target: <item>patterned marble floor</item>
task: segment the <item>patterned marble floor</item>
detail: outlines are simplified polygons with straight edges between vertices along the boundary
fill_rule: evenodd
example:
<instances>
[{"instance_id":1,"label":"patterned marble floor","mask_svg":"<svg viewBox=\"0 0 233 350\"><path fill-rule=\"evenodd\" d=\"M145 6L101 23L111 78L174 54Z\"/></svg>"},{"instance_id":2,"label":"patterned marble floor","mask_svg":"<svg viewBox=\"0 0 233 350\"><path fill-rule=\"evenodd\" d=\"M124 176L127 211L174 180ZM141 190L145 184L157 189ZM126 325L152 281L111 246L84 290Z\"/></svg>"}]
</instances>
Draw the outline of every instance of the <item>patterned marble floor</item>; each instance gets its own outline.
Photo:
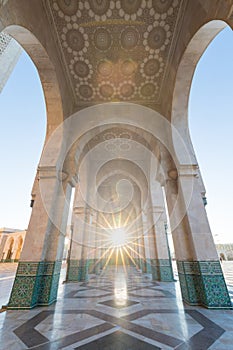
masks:
<instances>
[{"instance_id":1,"label":"patterned marble floor","mask_svg":"<svg viewBox=\"0 0 233 350\"><path fill-rule=\"evenodd\" d=\"M199 307L190 307L182 303L178 282L170 283L152 282L149 275L144 275L132 268L128 269L127 273L120 267L117 272L113 269L107 269L102 275L97 278L91 275L88 283L62 283L65 275L65 266L63 266L57 303L51 306L21 311L9 311L0 313L0 350L21 350L26 349L49 350L62 349L69 350L73 349L86 350L139 350L167 349L190 350L228 350L233 349L233 310L209 310ZM3 304L7 302L13 281L13 277L16 266L9 263L7 267L0 263L0 300ZM228 273L230 285L229 290L233 298L232 275L233 263L223 263L224 275Z\"/></svg>"}]
</instances>

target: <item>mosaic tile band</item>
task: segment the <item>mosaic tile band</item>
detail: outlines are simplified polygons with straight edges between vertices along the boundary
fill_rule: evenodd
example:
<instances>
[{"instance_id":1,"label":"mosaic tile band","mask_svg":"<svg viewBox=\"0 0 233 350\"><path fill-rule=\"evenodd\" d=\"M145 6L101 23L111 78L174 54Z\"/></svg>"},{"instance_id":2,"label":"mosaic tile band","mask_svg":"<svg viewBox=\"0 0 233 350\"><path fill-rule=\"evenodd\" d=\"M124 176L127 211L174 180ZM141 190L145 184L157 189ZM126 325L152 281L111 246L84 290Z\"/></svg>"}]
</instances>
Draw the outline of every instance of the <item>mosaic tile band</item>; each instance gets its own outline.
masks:
<instances>
[{"instance_id":1,"label":"mosaic tile band","mask_svg":"<svg viewBox=\"0 0 233 350\"><path fill-rule=\"evenodd\" d=\"M88 272L90 263L94 264L92 263L94 262L87 259L88 260L77 260L73 259L68 261L67 273L66 282L74 282L87 281L88 279Z\"/></svg>"},{"instance_id":2,"label":"mosaic tile band","mask_svg":"<svg viewBox=\"0 0 233 350\"><path fill-rule=\"evenodd\" d=\"M232 306L220 263L219 261L177 261L178 274L179 276L182 295L184 301L191 305L201 305L208 308L224 308L231 309Z\"/></svg>"},{"instance_id":3,"label":"mosaic tile band","mask_svg":"<svg viewBox=\"0 0 233 350\"><path fill-rule=\"evenodd\" d=\"M47 262L43 261L41 262L19 262L19 263L16 275L9 302L7 306L8 309L28 309L32 308L36 306L42 306L49 305L56 301L57 296L57 292L60 274L61 266L62 261Z\"/></svg>"},{"instance_id":4,"label":"mosaic tile band","mask_svg":"<svg viewBox=\"0 0 233 350\"><path fill-rule=\"evenodd\" d=\"M151 264L151 268L152 278L154 280L161 281L165 282L174 281L172 266L171 261L170 259L151 259L150 264Z\"/></svg>"}]
</instances>

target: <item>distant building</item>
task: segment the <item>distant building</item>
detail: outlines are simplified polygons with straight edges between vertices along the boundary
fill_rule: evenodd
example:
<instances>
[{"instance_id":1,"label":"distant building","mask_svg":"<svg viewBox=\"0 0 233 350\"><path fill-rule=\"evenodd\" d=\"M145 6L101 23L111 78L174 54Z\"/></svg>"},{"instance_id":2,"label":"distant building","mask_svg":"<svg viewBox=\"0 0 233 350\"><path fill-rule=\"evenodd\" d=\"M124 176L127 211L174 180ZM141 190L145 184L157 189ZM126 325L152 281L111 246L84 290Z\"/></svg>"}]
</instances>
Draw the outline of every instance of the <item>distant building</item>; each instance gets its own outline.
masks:
<instances>
[{"instance_id":1,"label":"distant building","mask_svg":"<svg viewBox=\"0 0 233 350\"><path fill-rule=\"evenodd\" d=\"M233 243L229 244L216 244L216 248L219 256L220 258L221 256L222 260L233 260Z\"/></svg>"},{"instance_id":2,"label":"distant building","mask_svg":"<svg viewBox=\"0 0 233 350\"><path fill-rule=\"evenodd\" d=\"M19 260L26 234L26 230L20 230L8 228L0 228L0 262L16 262Z\"/></svg>"},{"instance_id":3,"label":"distant building","mask_svg":"<svg viewBox=\"0 0 233 350\"><path fill-rule=\"evenodd\" d=\"M22 51L22 49L18 43L12 38L8 35L1 31L0 36L0 92L1 92L12 72L17 62Z\"/></svg>"}]
</instances>

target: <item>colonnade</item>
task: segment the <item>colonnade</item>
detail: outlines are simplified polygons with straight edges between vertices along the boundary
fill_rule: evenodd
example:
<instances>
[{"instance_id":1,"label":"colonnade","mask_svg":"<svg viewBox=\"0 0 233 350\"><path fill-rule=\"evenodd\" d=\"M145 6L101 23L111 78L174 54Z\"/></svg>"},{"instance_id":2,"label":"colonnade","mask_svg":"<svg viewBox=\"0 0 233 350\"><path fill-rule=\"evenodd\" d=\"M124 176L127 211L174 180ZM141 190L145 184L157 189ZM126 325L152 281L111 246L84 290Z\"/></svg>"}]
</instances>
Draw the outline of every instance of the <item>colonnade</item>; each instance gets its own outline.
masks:
<instances>
[{"instance_id":1,"label":"colonnade","mask_svg":"<svg viewBox=\"0 0 233 350\"><path fill-rule=\"evenodd\" d=\"M17 231L9 229L4 229L4 228L0 230L0 262L18 262L23 245L23 244L25 237L26 231Z\"/></svg>"},{"instance_id":2,"label":"colonnade","mask_svg":"<svg viewBox=\"0 0 233 350\"><path fill-rule=\"evenodd\" d=\"M117 104L111 103L79 112L80 120L75 115L70 126L63 129L69 133L55 135L55 142L49 142L49 151L44 151L33 190L34 203L25 241L8 306L9 309L26 308L50 304L56 301L60 274L72 187L76 189L72 213L72 235L67 267L66 282L76 282L87 281L90 274L102 275L108 266L129 265L134 266L143 273L150 274L153 281L169 282L174 281L171 258L169 252L166 228L169 222L174 245L174 253L177 265L180 285L183 300L190 305L200 305L210 308L231 308L231 302L208 221L205 206L205 192L195 158L185 154L185 147L176 140L177 149L182 151L180 159L169 136L170 124L151 110L137 105ZM120 122L102 126L102 120L96 121L97 127L90 129L88 119L92 123L93 115L104 117L108 114L116 116ZM142 114L144 118L144 129L132 125L135 121L141 122ZM78 133L83 120L88 129ZM128 125L123 123L127 111ZM70 129L74 133L71 138Z\"/></svg>"},{"instance_id":3,"label":"colonnade","mask_svg":"<svg viewBox=\"0 0 233 350\"><path fill-rule=\"evenodd\" d=\"M159 201L156 206L151 206L146 214L137 209L128 214L127 218L130 224L126 225L123 219L122 226L117 223L117 216L124 216L123 211L112 215L114 224L110 227L106 219L106 215L90 208L84 204L80 207L79 192L78 184L76 187L76 192L74 201L72 221L72 231L67 271L66 282L76 282L88 280L88 272L90 274L103 272L108 266L129 265L133 266L145 273L152 273L152 280L165 281L173 281L172 263L169 249L166 229L167 225L167 219L161 185L157 184L156 188L157 192L152 193Z\"/></svg>"}]
</instances>

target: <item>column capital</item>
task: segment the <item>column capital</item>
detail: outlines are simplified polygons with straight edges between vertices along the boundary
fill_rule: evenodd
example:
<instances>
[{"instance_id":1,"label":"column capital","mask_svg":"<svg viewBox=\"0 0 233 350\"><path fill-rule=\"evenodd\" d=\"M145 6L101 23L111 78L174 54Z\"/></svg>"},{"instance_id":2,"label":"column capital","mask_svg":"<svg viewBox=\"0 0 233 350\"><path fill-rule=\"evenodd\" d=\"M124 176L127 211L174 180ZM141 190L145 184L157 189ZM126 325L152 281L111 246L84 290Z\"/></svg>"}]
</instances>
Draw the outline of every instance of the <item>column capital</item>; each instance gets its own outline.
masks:
<instances>
[{"instance_id":1,"label":"column capital","mask_svg":"<svg viewBox=\"0 0 233 350\"><path fill-rule=\"evenodd\" d=\"M198 164L181 164L183 165L179 165L178 170L178 176L181 177L199 177L199 169Z\"/></svg>"},{"instance_id":2,"label":"column capital","mask_svg":"<svg viewBox=\"0 0 233 350\"><path fill-rule=\"evenodd\" d=\"M57 171L56 166L39 166L38 169L38 179L42 179L55 178L57 175Z\"/></svg>"},{"instance_id":3,"label":"column capital","mask_svg":"<svg viewBox=\"0 0 233 350\"><path fill-rule=\"evenodd\" d=\"M152 213L163 213L165 210L166 209L162 206L153 206L152 208L151 206Z\"/></svg>"},{"instance_id":4,"label":"column capital","mask_svg":"<svg viewBox=\"0 0 233 350\"><path fill-rule=\"evenodd\" d=\"M38 169L38 179L53 179L57 178L61 182L69 180L69 174L64 171L60 170L57 169L56 166L39 166Z\"/></svg>"},{"instance_id":5,"label":"column capital","mask_svg":"<svg viewBox=\"0 0 233 350\"><path fill-rule=\"evenodd\" d=\"M73 210L74 214L80 215L84 215L85 213L85 209L87 209L83 206L75 206Z\"/></svg>"}]
</instances>

